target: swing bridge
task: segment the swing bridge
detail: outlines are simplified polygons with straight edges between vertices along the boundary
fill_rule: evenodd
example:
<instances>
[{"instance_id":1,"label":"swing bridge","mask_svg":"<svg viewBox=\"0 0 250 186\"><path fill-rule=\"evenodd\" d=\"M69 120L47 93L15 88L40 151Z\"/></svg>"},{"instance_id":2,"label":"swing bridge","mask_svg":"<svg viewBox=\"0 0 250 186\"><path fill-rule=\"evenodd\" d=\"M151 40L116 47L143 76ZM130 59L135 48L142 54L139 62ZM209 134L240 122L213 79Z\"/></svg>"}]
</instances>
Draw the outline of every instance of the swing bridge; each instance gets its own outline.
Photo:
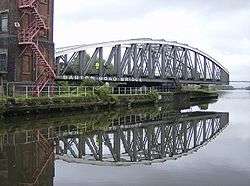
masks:
<instances>
[{"instance_id":1,"label":"swing bridge","mask_svg":"<svg viewBox=\"0 0 250 186\"><path fill-rule=\"evenodd\" d=\"M109 82L124 82L128 84L134 82L140 83L145 85L154 83L157 84L162 84L174 82L189 84L229 84L229 71L216 60L207 54L196 48L190 46L186 44L182 44L174 41L156 40L145 38L140 39L136 39L115 41L94 44L70 46L56 49L55 55L56 59L56 80L76 80L91 79Z\"/></svg>"}]
</instances>

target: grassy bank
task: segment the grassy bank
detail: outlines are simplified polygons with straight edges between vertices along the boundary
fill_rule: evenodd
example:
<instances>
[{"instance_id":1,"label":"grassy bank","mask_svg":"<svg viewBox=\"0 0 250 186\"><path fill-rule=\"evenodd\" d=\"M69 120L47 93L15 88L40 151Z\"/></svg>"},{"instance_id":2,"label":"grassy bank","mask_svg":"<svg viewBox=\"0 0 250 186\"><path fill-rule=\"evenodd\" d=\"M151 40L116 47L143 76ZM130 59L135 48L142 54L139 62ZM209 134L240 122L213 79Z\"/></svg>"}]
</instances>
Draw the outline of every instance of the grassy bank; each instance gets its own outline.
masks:
<instances>
[{"instance_id":1,"label":"grassy bank","mask_svg":"<svg viewBox=\"0 0 250 186\"><path fill-rule=\"evenodd\" d=\"M26 98L22 97L10 98L2 98L0 101L1 105L0 110L1 114L14 114L35 112L59 111L66 109L89 109L94 110L102 108L118 107L123 106L128 106L128 105L132 106L140 104L147 104L156 103L158 99L158 94L154 92L149 93L144 95L112 95L107 92L101 92L98 94L89 94L85 96L76 96L66 97L62 96L52 97L32 97Z\"/></svg>"},{"instance_id":2,"label":"grassy bank","mask_svg":"<svg viewBox=\"0 0 250 186\"><path fill-rule=\"evenodd\" d=\"M189 94L190 98L190 100L195 100L193 101L200 100L212 99L216 99L218 98L218 94L217 91L200 90L199 90L200 89L196 90L186 90L182 92L185 93Z\"/></svg>"},{"instance_id":3,"label":"grassy bank","mask_svg":"<svg viewBox=\"0 0 250 186\"><path fill-rule=\"evenodd\" d=\"M29 113L58 112L72 110L90 110L107 109L119 107L125 107L129 106L131 107L141 105L152 105L156 103L165 103L184 104L189 105L187 104L194 100L218 99L218 93L205 90L183 90L176 92L172 92L158 93L153 91L146 94L111 94L110 87L103 86L98 89L94 94L88 94L76 96L66 96L44 97L32 97L0 98L0 111L1 115L17 115Z\"/></svg>"}]
</instances>

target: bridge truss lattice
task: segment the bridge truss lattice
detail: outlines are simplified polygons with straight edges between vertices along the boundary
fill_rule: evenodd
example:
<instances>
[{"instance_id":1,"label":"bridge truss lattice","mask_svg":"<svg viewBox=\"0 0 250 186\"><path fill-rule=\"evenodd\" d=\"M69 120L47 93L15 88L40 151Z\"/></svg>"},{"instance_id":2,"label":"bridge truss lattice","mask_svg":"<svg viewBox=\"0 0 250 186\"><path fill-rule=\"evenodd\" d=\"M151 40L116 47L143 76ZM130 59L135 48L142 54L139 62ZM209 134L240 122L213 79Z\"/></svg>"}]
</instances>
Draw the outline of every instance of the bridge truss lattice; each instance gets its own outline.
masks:
<instances>
[{"instance_id":1,"label":"bridge truss lattice","mask_svg":"<svg viewBox=\"0 0 250 186\"><path fill-rule=\"evenodd\" d=\"M97 80L108 81L122 81L129 82L133 81L144 82L158 82L162 83L172 81L179 81L180 83L201 84L228 84L229 80L229 72L220 63L210 56L196 48L191 47L185 44L181 44L176 42L171 42L163 40L140 39L116 41L87 45L81 45L56 49L57 79L67 79L76 80L89 78Z\"/></svg>"}]
</instances>

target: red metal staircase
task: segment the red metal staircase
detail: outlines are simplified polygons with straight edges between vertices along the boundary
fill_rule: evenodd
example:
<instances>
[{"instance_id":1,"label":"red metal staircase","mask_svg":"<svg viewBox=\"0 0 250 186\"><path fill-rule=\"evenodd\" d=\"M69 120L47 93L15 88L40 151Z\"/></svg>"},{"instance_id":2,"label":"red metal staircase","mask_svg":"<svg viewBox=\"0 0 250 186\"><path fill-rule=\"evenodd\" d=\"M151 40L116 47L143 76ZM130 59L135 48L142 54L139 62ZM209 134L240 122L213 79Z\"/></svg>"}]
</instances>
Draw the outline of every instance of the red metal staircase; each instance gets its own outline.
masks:
<instances>
[{"instance_id":1,"label":"red metal staircase","mask_svg":"<svg viewBox=\"0 0 250 186\"><path fill-rule=\"evenodd\" d=\"M43 17L39 12L38 9L40 2L39 0L18 0L19 9L24 12L29 13L30 17L32 20L28 27L20 31L19 36L19 45L22 45L30 47L32 51L36 58L36 65L37 69L40 73L37 76L34 85L33 91L33 95L38 96L40 96L41 93L44 88L48 83L53 84L54 82L55 76L55 72L51 62L50 64L48 60L49 59L46 59L44 51L43 52L42 47L38 42L39 34L41 33L40 31L49 29L48 25Z\"/></svg>"}]
</instances>

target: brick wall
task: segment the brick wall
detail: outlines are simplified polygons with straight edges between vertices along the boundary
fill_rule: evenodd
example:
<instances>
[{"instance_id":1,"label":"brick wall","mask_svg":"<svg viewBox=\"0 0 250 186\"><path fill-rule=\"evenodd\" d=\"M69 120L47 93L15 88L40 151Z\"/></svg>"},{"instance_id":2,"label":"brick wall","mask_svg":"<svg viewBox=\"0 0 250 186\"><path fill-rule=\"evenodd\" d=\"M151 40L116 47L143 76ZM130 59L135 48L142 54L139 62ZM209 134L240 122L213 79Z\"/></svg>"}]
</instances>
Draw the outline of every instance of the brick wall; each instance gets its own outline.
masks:
<instances>
[{"instance_id":1,"label":"brick wall","mask_svg":"<svg viewBox=\"0 0 250 186\"><path fill-rule=\"evenodd\" d=\"M23 82L30 81L34 81L36 77L35 58L31 50L27 49L24 53L24 47L18 45L18 39L17 37L18 33L18 29L21 29L31 21L26 18L29 16L26 16L20 12L17 6L17 0L0 0L0 11L8 11L9 20L8 24L9 32L7 33L0 33L0 49L8 49L8 64L7 71L8 71L6 75L4 75L5 80L10 81ZM49 24L50 30L43 37L41 32L39 39L39 43L42 44L47 54L48 61L53 64L54 60L54 54L53 31L53 18L54 0L44 0L40 2L39 12L44 16L46 20ZM15 22L20 22L21 28L15 28Z\"/></svg>"}]
</instances>

